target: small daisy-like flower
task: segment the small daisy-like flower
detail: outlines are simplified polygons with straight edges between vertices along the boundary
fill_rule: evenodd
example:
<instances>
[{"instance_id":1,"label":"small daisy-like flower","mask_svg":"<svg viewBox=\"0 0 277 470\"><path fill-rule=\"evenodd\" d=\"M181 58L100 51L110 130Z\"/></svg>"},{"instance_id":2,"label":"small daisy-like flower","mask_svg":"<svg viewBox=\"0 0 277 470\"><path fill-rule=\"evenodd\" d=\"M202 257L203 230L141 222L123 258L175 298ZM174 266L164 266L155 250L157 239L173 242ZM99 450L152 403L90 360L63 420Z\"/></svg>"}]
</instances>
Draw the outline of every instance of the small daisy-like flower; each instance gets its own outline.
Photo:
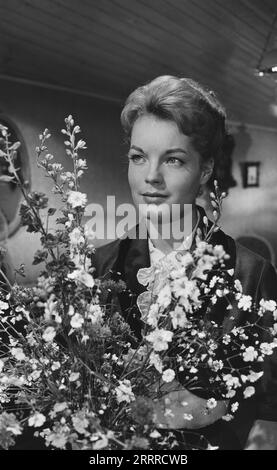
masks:
<instances>
[{"instance_id":1,"label":"small daisy-like flower","mask_svg":"<svg viewBox=\"0 0 277 470\"><path fill-rule=\"evenodd\" d=\"M84 319L83 316L78 313L75 313L71 319L70 324L72 327L72 328L76 329L81 328L83 323L84 323Z\"/></svg>"},{"instance_id":2,"label":"small daisy-like flower","mask_svg":"<svg viewBox=\"0 0 277 470\"><path fill-rule=\"evenodd\" d=\"M85 242L83 241L85 241L82 233L80 229L76 227L76 228L73 229L72 232L70 232L69 236L71 245L73 245L75 246Z\"/></svg>"},{"instance_id":3,"label":"small daisy-like flower","mask_svg":"<svg viewBox=\"0 0 277 470\"><path fill-rule=\"evenodd\" d=\"M85 206L87 202L87 195L83 193L76 191L70 191L68 197L67 202L73 207L71 208L81 207L85 207Z\"/></svg>"},{"instance_id":4,"label":"small daisy-like flower","mask_svg":"<svg viewBox=\"0 0 277 470\"><path fill-rule=\"evenodd\" d=\"M250 346L244 351L243 356L243 360L246 362L250 362L254 361L257 358L258 354L258 353L253 346Z\"/></svg>"},{"instance_id":5,"label":"small daisy-like flower","mask_svg":"<svg viewBox=\"0 0 277 470\"><path fill-rule=\"evenodd\" d=\"M159 355L153 352L150 355L150 360L149 358L150 365L153 365L156 369L158 372L162 373L163 366L162 361Z\"/></svg>"},{"instance_id":6,"label":"small daisy-like flower","mask_svg":"<svg viewBox=\"0 0 277 470\"><path fill-rule=\"evenodd\" d=\"M0 310L7 310L9 308L9 304L8 303L1 300L0 301Z\"/></svg>"},{"instance_id":7,"label":"small daisy-like flower","mask_svg":"<svg viewBox=\"0 0 277 470\"><path fill-rule=\"evenodd\" d=\"M46 419L46 417L41 413L37 412L29 418L28 421L29 426L34 427L40 427L45 423Z\"/></svg>"},{"instance_id":8,"label":"small daisy-like flower","mask_svg":"<svg viewBox=\"0 0 277 470\"><path fill-rule=\"evenodd\" d=\"M22 361L26 359L26 357L25 353L24 353L22 348L18 347L18 348L15 347L11 349L11 353L18 361Z\"/></svg>"},{"instance_id":9,"label":"small daisy-like flower","mask_svg":"<svg viewBox=\"0 0 277 470\"><path fill-rule=\"evenodd\" d=\"M54 405L53 410L55 414L63 411L67 408L68 408L68 406L66 402L59 402Z\"/></svg>"},{"instance_id":10,"label":"small daisy-like flower","mask_svg":"<svg viewBox=\"0 0 277 470\"><path fill-rule=\"evenodd\" d=\"M264 312L267 311L274 312L276 309L277 305L275 301L273 300L267 300L261 299L260 304L260 306Z\"/></svg>"},{"instance_id":11,"label":"small daisy-like flower","mask_svg":"<svg viewBox=\"0 0 277 470\"><path fill-rule=\"evenodd\" d=\"M185 326L188 321L184 309L178 305L177 305L174 310L175 311L170 312L170 314L172 321L172 325L175 330L178 326L182 328Z\"/></svg>"},{"instance_id":12,"label":"small daisy-like flower","mask_svg":"<svg viewBox=\"0 0 277 470\"><path fill-rule=\"evenodd\" d=\"M264 342L265 343L261 343L260 348L262 354L267 355L271 355L273 353L273 349L277 346L277 344L272 343L268 343Z\"/></svg>"},{"instance_id":13,"label":"small daisy-like flower","mask_svg":"<svg viewBox=\"0 0 277 470\"><path fill-rule=\"evenodd\" d=\"M119 386L115 388L116 396L117 394L117 399L118 403L124 402L125 401L128 403L135 400L135 397L132 391L131 387L131 383L129 380L125 379L123 381L119 381Z\"/></svg>"},{"instance_id":14,"label":"small daisy-like flower","mask_svg":"<svg viewBox=\"0 0 277 470\"><path fill-rule=\"evenodd\" d=\"M232 413L235 413L237 410L239 406L239 404L240 403L236 402L231 405L231 409Z\"/></svg>"},{"instance_id":15,"label":"small daisy-like flower","mask_svg":"<svg viewBox=\"0 0 277 470\"><path fill-rule=\"evenodd\" d=\"M146 340L152 343L155 351L160 351L168 349L168 344L171 340L172 342L173 332L163 329L156 329L156 330L152 332L148 335L146 336Z\"/></svg>"},{"instance_id":16,"label":"small daisy-like flower","mask_svg":"<svg viewBox=\"0 0 277 470\"><path fill-rule=\"evenodd\" d=\"M238 308L243 310L246 311L250 309L252 304L252 300L251 296L247 295L242 295L239 300L238 304Z\"/></svg>"},{"instance_id":17,"label":"small daisy-like flower","mask_svg":"<svg viewBox=\"0 0 277 470\"><path fill-rule=\"evenodd\" d=\"M214 409L217 405L217 401L213 398L211 398L207 400L207 408L210 409Z\"/></svg>"},{"instance_id":18,"label":"small daisy-like flower","mask_svg":"<svg viewBox=\"0 0 277 470\"><path fill-rule=\"evenodd\" d=\"M163 381L168 383L173 381L173 380L175 377L175 373L173 369L168 369L164 371L162 377Z\"/></svg>"},{"instance_id":19,"label":"small daisy-like flower","mask_svg":"<svg viewBox=\"0 0 277 470\"><path fill-rule=\"evenodd\" d=\"M83 269L78 269L67 275L68 278L76 281L79 282L89 288L91 288L93 287L95 283L93 277Z\"/></svg>"},{"instance_id":20,"label":"small daisy-like flower","mask_svg":"<svg viewBox=\"0 0 277 470\"><path fill-rule=\"evenodd\" d=\"M46 328L42 336L44 340L44 341L49 342L53 341L54 337L56 336L56 332L54 328L51 326L50 326Z\"/></svg>"}]
</instances>

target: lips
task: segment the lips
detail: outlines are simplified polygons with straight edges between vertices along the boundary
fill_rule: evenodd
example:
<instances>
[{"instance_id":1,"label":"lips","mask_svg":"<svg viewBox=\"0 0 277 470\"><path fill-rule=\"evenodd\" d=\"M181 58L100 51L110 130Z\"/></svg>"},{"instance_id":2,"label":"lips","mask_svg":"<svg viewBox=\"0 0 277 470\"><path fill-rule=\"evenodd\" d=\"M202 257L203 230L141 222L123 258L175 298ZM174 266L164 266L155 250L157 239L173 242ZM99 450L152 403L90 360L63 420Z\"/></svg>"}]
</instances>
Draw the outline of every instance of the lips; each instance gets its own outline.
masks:
<instances>
[{"instance_id":1,"label":"lips","mask_svg":"<svg viewBox=\"0 0 277 470\"><path fill-rule=\"evenodd\" d=\"M157 197L161 198L165 198L168 196L160 193L154 192L152 193L144 193L143 196L147 197L151 197L155 198Z\"/></svg>"},{"instance_id":2,"label":"lips","mask_svg":"<svg viewBox=\"0 0 277 470\"><path fill-rule=\"evenodd\" d=\"M143 196L145 203L150 204L162 204L168 196L161 193L155 192L151 193L144 193Z\"/></svg>"}]
</instances>

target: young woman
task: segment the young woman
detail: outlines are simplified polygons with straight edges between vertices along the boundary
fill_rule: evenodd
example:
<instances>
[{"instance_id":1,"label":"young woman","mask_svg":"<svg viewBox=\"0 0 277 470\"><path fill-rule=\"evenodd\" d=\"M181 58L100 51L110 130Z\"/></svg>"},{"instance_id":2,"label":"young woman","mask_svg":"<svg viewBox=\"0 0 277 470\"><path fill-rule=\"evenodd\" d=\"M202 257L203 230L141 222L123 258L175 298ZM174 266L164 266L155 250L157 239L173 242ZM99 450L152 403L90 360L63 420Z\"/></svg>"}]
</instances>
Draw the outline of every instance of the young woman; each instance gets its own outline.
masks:
<instances>
[{"instance_id":1,"label":"young woman","mask_svg":"<svg viewBox=\"0 0 277 470\"><path fill-rule=\"evenodd\" d=\"M157 224L159 236L151 240L151 236L142 239L129 234L123 239L115 241L97 250L94 261L97 276L101 276L110 271L119 272L133 294L132 301L126 292L119 295L122 313L139 339L142 325L135 298L145 289L137 280L138 269L147 267L170 252L184 249L183 240L176 240L172 234L164 240L162 234L165 210L169 208L171 224L174 220L173 208L177 205L180 209L178 221L187 233L192 232L191 240L197 228L201 228L204 211L196 205L196 199L202 185L206 184L213 174L214 165L223 157L225 143L227 138L225 111L212 92L206 90L193 80L168 76L162 76L137 89L128 97L121 116L121 121L129 141L129 182L134 202L137 206L143 205L149 208L145 222L150 235L151 212L158 214ZM182 429L192 429L194 433L204 435L211 443L222 449L244 448L249 429L253 428L246 448L275 448L277 444L277 366L276 354L265 363L265 371L259 392L250 400L244 400L237 418L232 425L220 419L226 412L227 402L220 401L215 409L208 415L204 413L206 398L183 388L180 376L178 392L169 390L168 395L174 402L174 417L166 418L161 412L164 402L157 405L157 419L164 428L176 431L176 435L182 448ZM241 281L244 293L250 295L257 301L262 298L276 299L277 278L274 268L264 259L239 245L220 230L213 235L211 243L222 245L230 256L228 267L235 269L235 277ZM184 419L183 401L187 402L185 413L191 412L196 418L190 423ZM239 313L234 321L239 325L243 320ZM255 440L256 433L262 431L262 440ZM135 233L139 232L136 226Z\"/></svg>"}]
</instances>

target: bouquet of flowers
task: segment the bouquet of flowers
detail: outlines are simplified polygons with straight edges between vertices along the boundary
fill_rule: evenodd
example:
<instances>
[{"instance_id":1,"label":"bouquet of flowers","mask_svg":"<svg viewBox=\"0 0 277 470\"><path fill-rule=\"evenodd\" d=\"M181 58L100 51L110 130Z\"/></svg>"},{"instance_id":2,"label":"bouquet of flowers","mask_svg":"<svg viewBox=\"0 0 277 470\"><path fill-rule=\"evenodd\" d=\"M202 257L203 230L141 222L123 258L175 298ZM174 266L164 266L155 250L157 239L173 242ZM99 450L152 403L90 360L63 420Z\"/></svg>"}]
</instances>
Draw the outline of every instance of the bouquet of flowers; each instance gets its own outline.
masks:
<instances>
[{"instance_id":1,"label":"bouquet of flowers","mask_svg":"<svg viewBox=\"0 0 277 470\"><path fill-rule=\"evenodd\" d=\"M53 191L60 196L62 202L61 213L56 220L57 228L54 232L49 229L48 219L54 216L56 209L48 206L48 199L44 193L29 191L28 182L21 180L14 163L20 143L9 141L8 129L1 125L2 147L0 155L8 164L10 179L20 186L24 200L20 211L23 224L29 232L40 234L41 248L35 254L33 264L44 264L34 287L23 287L16 282L11 286L3 271L0 307L0 332L1 336L0 363L0 447L7 449L13 446L18 435L32 429L34 437L41 437L50 449L169 449L179 445L173 434L164 432L159 417L160 398L182 385L197 394L200 389L206 393L206 414L217 405L217 400L231 400L231 405L225 419L230 419L238 407L237 396L247 398L255 392L254 384L262 375L259 365L276 348L277 308L275 301L262 301L256 306L250 297L243 294L240 284L225 267L227 256L222 247L209 245L209 239L216 230L222 199L216 186L212 195L215 208L215 220L211 227L204 219L205 231L197 234L195 248L182 254L168 256L150 268L141 269L137 278L147 288L137 301L144 324L140 343L117 309L116 296L127 288L122 280L115 281L111 278L95 279L91 261L94 250L92 242L93 234L82 224L87 198L80 190L80 181L87 167L86 160L79 155L86 147L86 143L77 137L80 130L70 115L65 121L65 147L72 170L67 172L48 151L47 144L50 134L47 129L40 135L40 143L36 150L38 164L53 181ZM237 309L249 313L249 320L242 327L232 324L232 313ZM228 306L221 313L221 319L214 315L214 307L228 298ZM164 417L174 414L174 403L167 399L163 413ZM195 417L186 412L185 402L183 417L189 423ZM265 313L271 316L271 323L264 324Z\"/></svg>"}]
</instances>

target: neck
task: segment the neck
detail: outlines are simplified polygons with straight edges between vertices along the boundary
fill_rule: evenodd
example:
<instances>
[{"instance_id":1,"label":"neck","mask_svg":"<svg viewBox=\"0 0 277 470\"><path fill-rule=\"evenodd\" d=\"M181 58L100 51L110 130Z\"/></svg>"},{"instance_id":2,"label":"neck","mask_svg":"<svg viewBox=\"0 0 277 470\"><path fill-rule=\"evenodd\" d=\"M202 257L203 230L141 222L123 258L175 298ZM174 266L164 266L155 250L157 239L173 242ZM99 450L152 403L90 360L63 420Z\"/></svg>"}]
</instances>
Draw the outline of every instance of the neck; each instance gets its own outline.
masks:
<instances>
[{"instance_id":1,"label":"neck","mask_svg":"<svg viewBox=\"0 0 277 470\"><path fill-rule=\"evenodd\" d=\"M175 221L170 221L169 223L157 224L151 224L151 221L147 220L146 222L149 235L154 246L159 249L165 253L169 253L174 249L176 249L182 244L185 239L191 235L193 231L196 226L198 219L198 213L196 205L194 204L189 212L184 213L182 218Z\"/></svg>"}]
</instances>

